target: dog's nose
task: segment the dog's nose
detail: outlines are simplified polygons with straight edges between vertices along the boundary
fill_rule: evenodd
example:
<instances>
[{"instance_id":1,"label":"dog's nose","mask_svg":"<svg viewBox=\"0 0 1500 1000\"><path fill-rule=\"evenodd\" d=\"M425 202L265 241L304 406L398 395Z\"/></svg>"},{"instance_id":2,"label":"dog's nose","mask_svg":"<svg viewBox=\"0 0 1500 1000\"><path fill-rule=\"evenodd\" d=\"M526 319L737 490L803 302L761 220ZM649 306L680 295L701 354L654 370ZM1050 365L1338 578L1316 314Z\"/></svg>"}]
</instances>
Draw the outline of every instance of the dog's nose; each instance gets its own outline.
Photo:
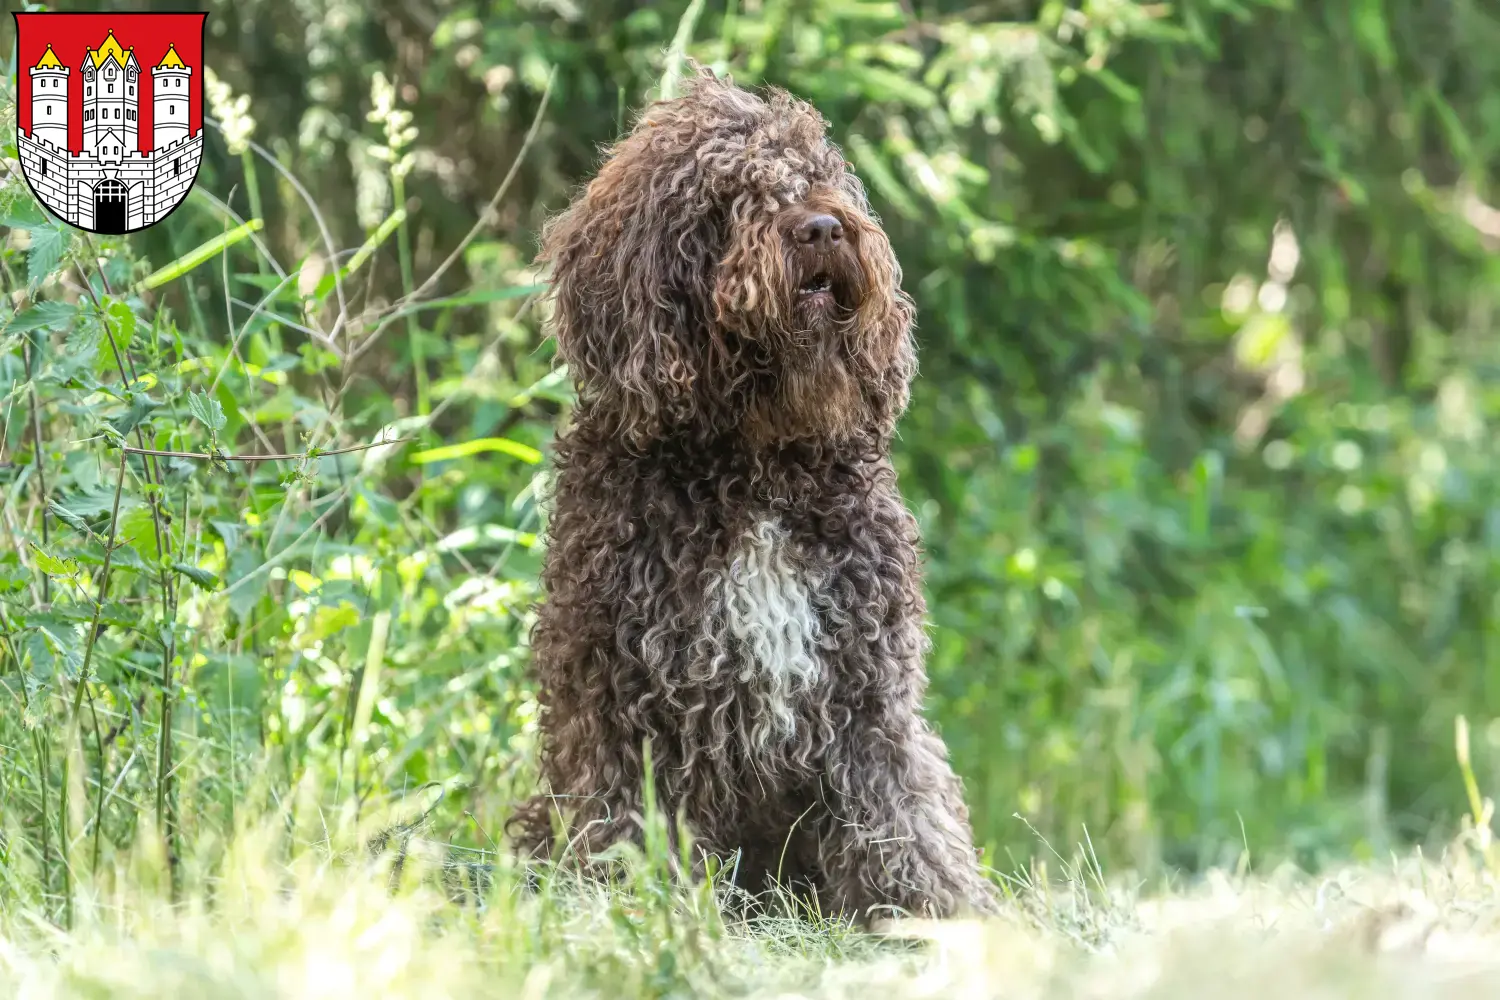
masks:
<instances>
[{"instance_id":1,"label":"dog's nose","mask_svg":"<svg viewBox=\"0 0 1500 1000\"><path fill-rule=\"evenodd\" d=\"M817 214L802 222L797 228L796 237L799 243L806 245L820 253L827 253L834 249L843 238L843 229L839 220L830 214Z\"/></svg>"}]
</instances>

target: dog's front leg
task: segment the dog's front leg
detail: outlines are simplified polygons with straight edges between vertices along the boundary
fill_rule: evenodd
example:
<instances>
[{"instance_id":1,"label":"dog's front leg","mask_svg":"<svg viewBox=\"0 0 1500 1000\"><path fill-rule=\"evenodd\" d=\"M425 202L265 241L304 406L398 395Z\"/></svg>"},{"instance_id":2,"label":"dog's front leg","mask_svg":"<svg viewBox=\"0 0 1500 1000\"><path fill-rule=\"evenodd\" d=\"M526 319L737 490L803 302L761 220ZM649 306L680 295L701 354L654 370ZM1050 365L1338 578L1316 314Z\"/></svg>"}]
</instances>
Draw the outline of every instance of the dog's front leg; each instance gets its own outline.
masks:
<instances>
[{"instance_id":1,"label":"dog's front leg","mask_svg":"<svg viewBox=\"0 0 1500 1000\"><path fill-rule=\"evenodd\" d=\"M828 784L832 794L831 811L820 847L822 865L831 895L841 910L856 912L863 921L898 915L949 917L967 912L992 913L998 908L995 886L980 872L958 780L948 764L944 744L921 720L914 720L897 733L856 726L829 761Z\"/></svg>"},{"instance_id":2,"label":"dog's front leg","mask_svg":"<svg viewBox=\"0 0 1500 1000\"><path fill-rule=\"evenodd\" d=\"M519 854L528 857L570 863L585 862L622 841L642 845L640 796L627 785L618 791L600 790L580 784L562 791L539 793L521 805L507 824L508 831Z\"/></svg>"}]
</instances>

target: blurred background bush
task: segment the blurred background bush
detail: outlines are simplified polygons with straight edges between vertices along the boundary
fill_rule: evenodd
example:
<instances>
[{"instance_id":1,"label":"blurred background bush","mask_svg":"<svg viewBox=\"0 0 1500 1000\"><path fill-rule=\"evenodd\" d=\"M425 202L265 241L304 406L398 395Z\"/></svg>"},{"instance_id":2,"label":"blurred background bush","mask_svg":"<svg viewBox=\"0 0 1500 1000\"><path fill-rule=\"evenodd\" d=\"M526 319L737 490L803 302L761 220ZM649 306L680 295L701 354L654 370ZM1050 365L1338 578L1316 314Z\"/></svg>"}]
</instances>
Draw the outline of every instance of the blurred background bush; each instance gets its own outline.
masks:
<instances>
[{"instance_id":1,"label":"blurred background bush","mask_svg":"<svg viewBox=\"0 0 1500 1000\"><path fill-rule=\"evenodd\" d=\"M117 461L87 424L108 417L121 435L145 426L158 448L261 453L414 436L412 443L281 467L163 459L154 491L128 478L121 532L146 558L138 579L119 555L119 621L106 615L87 692L105 723L83 741L106 839L123 843L160 781L159 721L173 703L178 779L206 816L232 810L238 782L266 748L282 781L314 770L368 796L442 782L463 786L443 804L452 839L485 849L528 772L534 706L524 677L526 606L535 596L536 478L569 399L531 299L535 237L647 98L673 86L671 48L752 84L782 85L816 104L873 195L920 309L921 375L897 445L903 488L926 533L933 628L931 709L966 780L977 832L999 866L1087 837L1108 866L1149 872L1250 859L1314 862L1453 833L1463 799L1453 751L1454 716L1467 713L1482 786L1500 759L1500 444L1488 431L1500 414L1500 213L1493 188L1500 133L1500 11L1478 0L1132 0L593 2L589 0L217 0L209 5L210 139L197 196L168 223L136 238L62 245L27 285L43 223L14 177L7 180L9 309L80 300L83 274L136 278L251 218L265 219L258 237L129 303L139 363L162 380L133 411L123 398L91 415L68 348L104 320L0 324L0 388L10 388L0 479L14 550L0 558L13 677L3 715L26 694L31 731L12 726L8 791L40 833L65 776L61 750L44 753L35 726L68 705L83 649L58 576L19 542L87 561L89 538L38 496L106 529ZM172 515L165 548L205 579L153 580L152 503ZM193 422L192 391L208 390L224 414ZM329 276L362 244L373 249L335 290Z\"/></svg>"}]
</instances>

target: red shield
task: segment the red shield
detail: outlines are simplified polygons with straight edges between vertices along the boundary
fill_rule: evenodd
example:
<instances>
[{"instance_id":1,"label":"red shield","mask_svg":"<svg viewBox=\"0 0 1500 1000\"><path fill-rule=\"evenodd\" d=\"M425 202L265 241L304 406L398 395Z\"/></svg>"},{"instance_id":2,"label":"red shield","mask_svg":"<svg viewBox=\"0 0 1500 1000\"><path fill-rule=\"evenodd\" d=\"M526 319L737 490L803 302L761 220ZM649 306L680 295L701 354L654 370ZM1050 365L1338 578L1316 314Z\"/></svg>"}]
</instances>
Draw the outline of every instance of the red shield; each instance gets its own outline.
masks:
<instances>
[{"instance_id":1,"label":"red shield","mask_svg":"<svg viewBox=\"0 0 1500 1000\"><path fill-rule=\"evenodd\" d=\"M134 233L163 221L185 199L197 175L203 151L205 13L15 13L17 34L18 152L22 170L35 196L51 213L82 230L104 234Z\"/></svg>"}]
</instances>

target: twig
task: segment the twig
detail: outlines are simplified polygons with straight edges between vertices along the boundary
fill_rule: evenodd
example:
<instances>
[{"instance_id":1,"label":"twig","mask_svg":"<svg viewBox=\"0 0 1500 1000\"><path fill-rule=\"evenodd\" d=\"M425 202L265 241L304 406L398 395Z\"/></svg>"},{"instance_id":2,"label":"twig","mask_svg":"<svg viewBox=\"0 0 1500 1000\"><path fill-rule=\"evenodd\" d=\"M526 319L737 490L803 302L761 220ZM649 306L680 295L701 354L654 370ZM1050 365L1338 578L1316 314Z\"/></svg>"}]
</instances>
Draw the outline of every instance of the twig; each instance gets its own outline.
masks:
<instances>
[{"instance_id":1,"label":"twig","mask_svg":"<svg viewBox=\"0 0 1500 1000\"><path fill-rule=\"evenodd\" d=\"M243 226L247 220L234 211L227 203L217 197L200 185L195 185L190 190L191 195L200 197L208 201L212 207L226 215L238 226ZM268 262L276 273L278 279L287 277L287 273L272 254L258 232L250 232L248 238L260 252L260 259Z\"/></svg>"},{"instance_id":2,"label":"twig","mask_svg":"<svg viewBox=\"0 0 1500 1000\"><path fill-rule=\"evenodd\" d=\"M40 609L49 604L37 586L36 579L40 576L44 581L48 579L45 574L35 571L26 557L26 548L21 539L21 532L12 519L13 506L8 501L0 505L0 526L8 536L16 552L19 564L27 575L27 585L35 606Z\"/></svg>"},{"instance_id":3,"label":"twig","mask_svg":"<svg viewBox=\"0 0 1500 1000\"><path fill-rule=\"evenodd\" d=\"M536 113L521 147L502 182L469 232L438 268L431 273L417 289L394 304L386 316L347 356L347 364L352 366L372 348L387 328L403 315L402 309L420 299L436 286L442 277L462 256L468 247L488 225L492 224L498 206L507 193L539 132L549 100L555 73L555 69L544 90Z\"/></svg>"},{"instance_id":4,"label":"twig","mask_svg":"<svg viewBox=\"0 0 1500 1000\"><path fill-rule=\"evenodd\" d=\"M316 533L333 513L339 509L339 505L349 494L350 488L346 486L328 496L330 508L321 515L300 535L288 545L241 578L228 585L223 592L227 595L233 592L251 580L281 564L291 555L302 542Z\"/></svg>"},{"instance_id":5,"label":"twig","mask_svg":"<svg viewBox=\"0 0 1500 1000\"><path fill-rule=\"evenodd\" d=\"M231 359L239 362L243 371L246 365L240 350L241 339L247 335L256 313L252 312L238 333L231 336L228 351L207 392L210 396L214 395L230 364ZM232 333L234 329L233 311L229 265L229 253L222 253L220 257L225 303L227 327ZM268 449L274 446L260 427L254 407L248 407L245 413L252 431ZM273 291L268 293L263 303L276 294L292 279L284 276ZM264 274L264 261L257 260L258 264ZM184 516L184 530L188 521ZM244 162L251 163L247 155Z\"/></svg>"},{"instance_id":6,"label":"twig","mask_svg":"<svg viewBox=\"0 0 1500 1000\"><path fill-rule=\"evenodd\" d=\"M117 482L111 514L110 531L106 544L99 588L94 600L94 608L81 669L74 691L70 715L70 722L74 738L82 739L77 735L80 728L82 700L89 684L91 663L97 642L104 602L107 597L109 580L119 521L119 509L126 469L126 455L122 450L117 473ZM102 823L103 798L101 793L96 806L92 872L96 875L99 853L99 830ZM103 745L100 739L96 713L94 721L100 772L98 784L102 791L105 765ZM73 899L70 887L65 900L68 923L71 928ZM67 795L69 755L65 753L63 776L64 800ZM67 808L60 811L65 844L67 836Z\"/></svg>"},{"instance_id":7,"label":"twig","mask_svg":"<svg viewBox=\"0 0 1500 1000\"><path fill-rule=\"evenodd\" d=\"M269 164L299 195L307 205L321 236L329 260L335 259L336 253L331 232L323 215L316 202L303 184L266 149L252 140L246 139L246 145ZM336 268L332 271L335 295L340 309L334 325L327 335L330 340L337 338L348 319L348 306L341 276ZM222 123L209 116L204 116L204 122L222 131Z\"/></svg>"},{"instance_id":8,"label":"twig","mask_svg":"<svg viewBox=\"0 0 1500 1000\"><path fill-rule=\"evenodd\" d=\"M40 531L44 548L49 544L48 513L48 498L43 454L44 450L40 414L40 402L36 388L33 365L34 355L32 337L28 336L23 347L23 355L26 377L30 385L30 404L33 442L33 456L40 499ZM43 574L42 591L44 603L50 603L50 578Z\"/></svg>"},{"instance_id":9,"label":"twig","mask_svg":"<svg viewBox=\"0 0 1500 1000\"><path fill-rule=\"evenodd\" d=\"M306 453L293 453L258 455L233 455L148 449L126 446L122 449L125 453L167 458L235 462L291 461L332 456L369 450L374 448L405 443L414 440L411 436L387 441L379 441L335 449L310 451Z\"/></svg>"},{"instance_id":10,"label":"twig","mask_svg":"<svg viewBox=\"0 0 1500 1000\"><path fill-rule=\"evenodd\" d=\"M156 807L157 824L164 837L174 899L177 889L177 855L174 817L168 814L171 804L170 790L172 721L172 662L175 655L176 598L171 579L164 565L157 570L162 596L163 625L166 631L160 680L160 705L161 727L157 768ZM139 379L132 357L121 350L93 285L81 264L75 262L75 267L108 339L122 383L129 384ZM164 529L160 496L153 494L148 498L153 520L153 530L158 554L165 555L169 550L170 537ZM159 464L144 455L142 465L147 483L158 485L163 483ZM106 292L112 299L114 294L104 269L100 265L98 272ZM98 261L97 251L91 239L84 235L91 259ZM138 423L134 430L139 446L144 449L144 433Z\"/></svg>"},{"instance_id":11,"label":"twig","mask_svg":"<svg viewBox=\"0 0 1500 1000\"><path fill-rule=\"evenodd\" d=\"M37 758L37 783L40 801L40 809L37 819L40 828L42 861L42 884L44 892L50 887L52 867L50 829L48 822L48 777L50 773L50 761L47 742L42 738L42 726L30 727L33 749ZM30 717L31 705L22 659L10 637L14 630L5 613L4 605L0 603L0 636L16 669L23 719ZM64 846L64 864L66 864L66 850Z\"/></svg>"},{"instance_id":12,"label":"twig","mask_svg":"<svg viewBox=\"0 0 1500 1000\"><path fill-rule=\"evenodd\" d=\"M467 248L487 225L492 224L497 208L507 193L539 132L549 102L556 71L555 67L550 74L540 99L537 111L519 150L502 182L470 231L443 263L410 295L406 297L406 303L419 298L434 287L448 269L461 258Z\"/></svg>"},{"instance_id":13,"label":"twig","mask_svg":"<svg viewBox=\"0 0 1500 1000\"><path fill-rule=\"evenodd\" d=\"M10 389L6 392L6 410L4 420L0 422L0 468L5 465L5 455L6 443L9 439L10 424L16 398L20 395L19 390L19 379L13 379ZM8 282L13 280L10 269L3 267L4 275Z\"/></svg>"}]
</instances>

